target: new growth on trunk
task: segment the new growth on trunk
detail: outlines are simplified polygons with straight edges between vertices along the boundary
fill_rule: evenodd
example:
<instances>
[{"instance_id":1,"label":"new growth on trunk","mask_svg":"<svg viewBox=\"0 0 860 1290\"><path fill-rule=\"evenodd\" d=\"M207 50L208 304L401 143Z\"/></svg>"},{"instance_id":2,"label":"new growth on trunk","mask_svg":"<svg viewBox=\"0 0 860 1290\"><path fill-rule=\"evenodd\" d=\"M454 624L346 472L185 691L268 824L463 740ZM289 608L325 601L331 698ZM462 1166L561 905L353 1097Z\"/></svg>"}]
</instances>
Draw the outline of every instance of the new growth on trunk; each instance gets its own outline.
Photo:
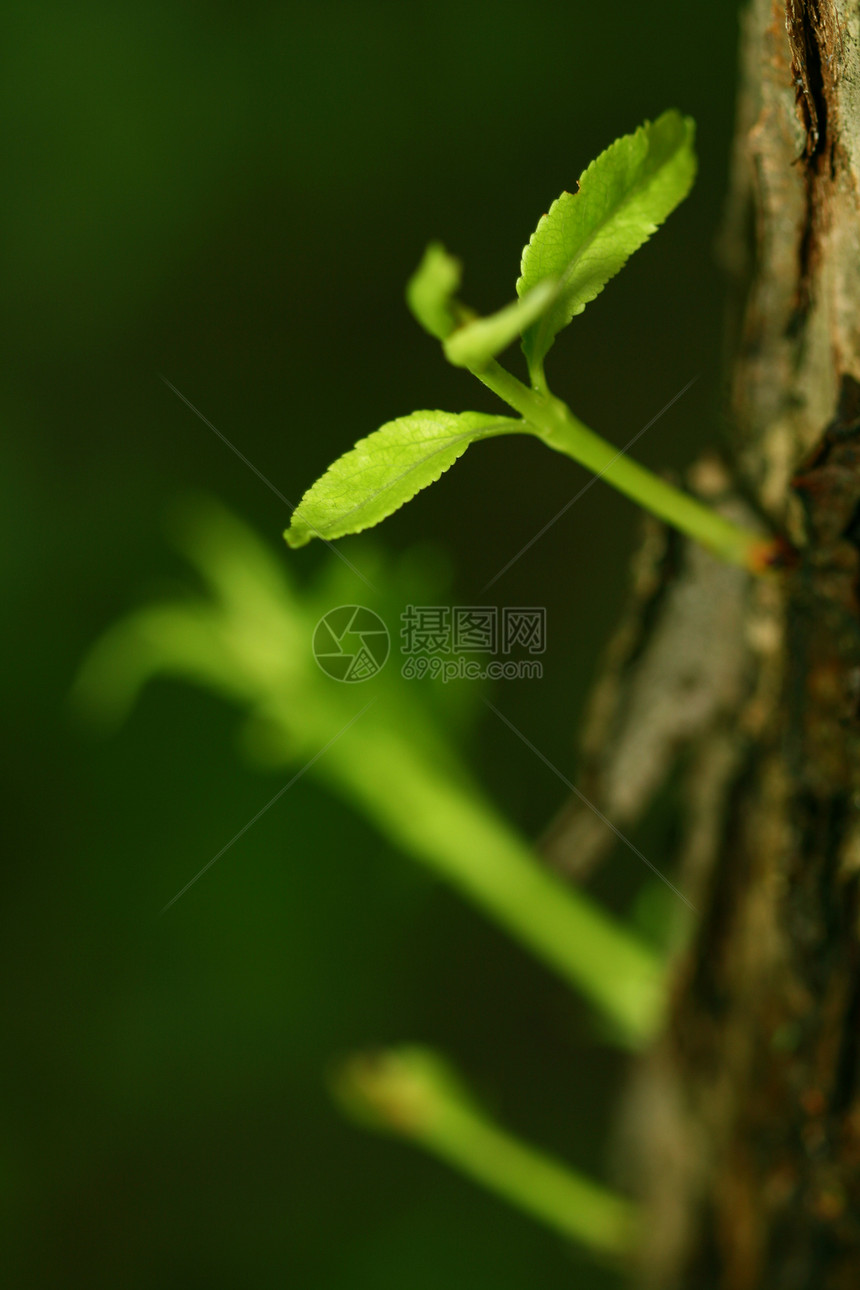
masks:
<instances>
[{"instance_id":1,"label":"new growth on trunk","mask_svg":"<svg viewBox=\"0 0 860 1290\"><path fill-rule=\"evenodd\" d=\"M684 866L700 912L694 935L676 972L670 1022L635 1091L636 1121L646 1125L648 1239L640 1271L644 1285L705 1290L843 1290L857 1285L860 1268L860 946L857 941L860 879L860 523L860 9L845 0L752 0L743 19L740 97L725 247L740 302L732 339L733 482L799 552L796 567L768 580L748 579L740 621L745 653L742 684L729 720L711 722L691 760ZM725 643L702 637L695 648L710 653Z\"/></svg>"}]
</instances>

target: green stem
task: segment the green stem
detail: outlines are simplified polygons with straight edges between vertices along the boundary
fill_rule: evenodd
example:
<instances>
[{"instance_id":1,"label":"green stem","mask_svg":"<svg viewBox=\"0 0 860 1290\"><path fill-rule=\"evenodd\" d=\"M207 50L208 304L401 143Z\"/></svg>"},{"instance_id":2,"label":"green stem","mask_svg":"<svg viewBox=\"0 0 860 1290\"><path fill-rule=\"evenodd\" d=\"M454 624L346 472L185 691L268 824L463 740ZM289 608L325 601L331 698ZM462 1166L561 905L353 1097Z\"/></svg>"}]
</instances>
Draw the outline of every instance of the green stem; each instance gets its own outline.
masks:
<instances>
[{"instance_id":1,"label":"green stem","mask_svg":"<svg viewBox=\"0 0 860 1290\"><path fill-rule=\"evenodd\" d=\"M528 846L471 785L463 785L424 755L393 725L387 728L378 714L362 724L360 754L346 744L335 744L318 767L321 774L336 780L371 818L376 818L387 834L456 888L573 987L584 994L615 1027L618 1041L635 1048L651 1039L660 1023L664 1004L665 968L658 954L584 894L566 884L535 859Z\"/></svg>"},{"instance_id":2,"label":"green stem","mask_svg":"<svg viewBox=\"0 0 860 1290\"><path fill-rule=\"evenodd\" d=\"M548 395L549 391L545 375L543 360L533 362L530 368L531 389L539 395Z\"/></svg>"},{"instance_id":3,"label":"green stem","mask_svg":"<svg viewBox=\"0 0 860 1290\"><path fill-rule=\"evenodd\" d=\"M705 546L722 559L760 573L767 565L768 540L727 520L702 503L660 478L592 431L576 418L565 404L548 392L530 389L494 361L484 368L473 370L473 375L517 411L547 445L585 466L650 512Z\"/></svg>"},{"instance_id":4,"label":"green stem","mask_svg":"<svg viewBox=\"0 0 860 1290\"><path fill-rule=\"evenodd\" d=\"M435 1053L418 1047L352 1057L343 1065L334 1082L334 1090L345 1109L368 1126L406 1136L473 1179L557 1231L600 1252L616 1255L629 1251L636 1231L635 1211L628 1202L560 1162L517 1139L496 1123L474 1102L450 1068Z\"/></svg>"}]
</instances>

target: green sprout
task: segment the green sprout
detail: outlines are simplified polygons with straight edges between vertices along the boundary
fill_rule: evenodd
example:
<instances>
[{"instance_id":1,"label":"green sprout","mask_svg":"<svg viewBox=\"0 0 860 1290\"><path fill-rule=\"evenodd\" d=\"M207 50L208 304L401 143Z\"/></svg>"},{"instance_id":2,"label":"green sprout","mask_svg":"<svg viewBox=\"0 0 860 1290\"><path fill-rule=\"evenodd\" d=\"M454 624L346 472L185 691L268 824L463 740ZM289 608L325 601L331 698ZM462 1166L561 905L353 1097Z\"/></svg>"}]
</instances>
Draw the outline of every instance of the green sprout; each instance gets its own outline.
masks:
<instances>
[{"instance_id":1,"label":"green sprout","mask_svg":"<svg viewBox=\"0 0 860 1290\"><path fill-rule=\"evenodd\" d=\"M489 1116L445 1061L430 1049L410 1047L351 1056L334 1074L331 1088L344 1110L365 1127L398 1135L415 1143L559 1233L605 1255L629 1254L637 1229L637 1216L632 1203L514 1136Z\"/></svg>"},{"instance_id":2,"label":"green sprout","mask_svg":"<svg viewBox=\"0 0 860 1290\"><path fill-rule=\"evenodd\" d=\"M469 776L436 719L397 683L381 680L371 704L359 710L351 687L332 686L307 649L323 605L345 598L350 584L329 583L316 602L300 597L281 562L240 523L216 505L201 502L187 508L175 524L177 544L201 573L210 594L143 606L115 624L96 645L80 671L73 694L74 705L92 721L108 725L128 713L145 684L158 675L177 675L222 695L248 713L255 731L265 730L266 761L308 769L367 816L397 846L459 892L592 1004L617 1043L634 1048L649 1042L662 1022L666 966L652 947L584 892L571 887L537 860L530 845L501 814Z\"/></svg>"},{"instance_id":3,"label":"green sprout","mask_svg":"<svg viewBox=\"0 0 860 1290\"><path fill-rule=\"evenodd\" d=\"M290 546L299 548L315 536L330 540L361 531L380 522L439 477L477 440L508 434L530 434L591 470L650 512L725 560L761 574L779 560L780 544L737 525L643 467L584 425L548 387L543 363L558 333L593 300L687 195L695 177L694 122L672 110L612 143L580 176L577 193L564 192L541 219L524 250L515 301L489 317L479 317L457 298L462 266L437 243L431 243L406 289L407 304L424 329L441 341L448 362L467 369L514 410L517 417L421 410L387 423L335 461L303 497L284 536ZM495 361L497 355L520 336L531 383L525 384Z\"/></svg>"},{"instance_id":4,"label":"green sprout","mask_svg":"<svg viewBox=\"0 0 860 1290\"><path fill-rule=\"evenodd\" d=\"M348 591L335 582L301 594L275 559L244 527L214 506L189 512L180 526L180 543L204 579L204 595L140 608L106 634L83 667L73 696L80 709L105 722L122 716L153 676L178 675L223 695L245 715L247 743L269 763L295 769L286 787L309 771L367 816L397 848L449 884L585 998L602 1022L605 1036L634 1049L652 1040L662 1024L666 1001L666 959L589 896L541 866L529 845L472 780L444 730L417 699L381 680L370 702L357 710L354 695L327 682L306 649L324 605L348 603ZM523 253L516 300L484 318L458 300L462 267L439 243L431 243L406 289L408 306L422 327L441 342L447 361L470 372L505 402L515 415L418 411L390 421L335 461L303 497L285 537L291 548L360 532L380 522L434 481L478 439L526 433L587 467L654 514L727 561L759 574L780 561L781 543L739 527L644 468L582 424L548 386L544 363L556 337L596 296L689 193L696 168L692 121L671 110L611 145L581 175L576 193L564 192L543 216ZM410 1048L351 1058L336 1074L332 1088L344 1108L369 1126L409 1138L549 1226L605 1256L629 1253L639 1220L631 1203L514 1136L485 1113L438 1056L424 1049ZM498 363L497 356L519 337L530 379L525 384Z\"/></svg>"}]
</instances>

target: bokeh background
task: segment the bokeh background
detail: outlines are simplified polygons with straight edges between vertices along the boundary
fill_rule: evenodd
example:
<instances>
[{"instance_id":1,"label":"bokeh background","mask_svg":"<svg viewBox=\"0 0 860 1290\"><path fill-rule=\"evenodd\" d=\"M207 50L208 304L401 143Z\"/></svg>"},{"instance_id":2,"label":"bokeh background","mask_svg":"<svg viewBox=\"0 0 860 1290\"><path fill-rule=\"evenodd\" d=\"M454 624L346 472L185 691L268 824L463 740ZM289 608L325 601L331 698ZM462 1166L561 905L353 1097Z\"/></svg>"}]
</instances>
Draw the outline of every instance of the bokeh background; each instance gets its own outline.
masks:
<instances>
[{"instance_id":1,"label":"bokeh background","mask_svg":"<svg viewBox=\"0 0 860 1290\"><path fill-rule=\"evenodd\" d=\"M263 535L303 583L334 558L323 546L289 554L279 536L289 517L282 503L158 378L163 372L284 494L295 500L337 453L387 419L417 407L494 410L492 396L444 361L406 314L402 288L429 238L439 237L466 262L466 299L487 311L511 299L522 244L553 197L613 138L672 105L696 117L701 170L693 196L555 346L549 379L586 422L623 444L695 374L700 380L637 444L638 457L654 467L682 468L720 428L722 282L714 250L723 202L733 110L737 16L734 5L490 3L164 3L17 4L8 12L0 89L6 132L0 250L5 301L2 375L7 839L0 948L4 979L4 1124L0 1153L8 1285L367 1288L614 1286L614 1274L406 1146L359 1132L334 1109L323 1081L327 1062L357 1045L406 1041L432 1042L451 1056L509 1125L604 1179L625 1064L596 1040L588 1014L553 978L308 775L269 812L162 918L157 911L284 782L244 760L229 707L178 683L154 684L123 730L101 739L69 719L67 696L82 657L111 621L185 576L162 531L165 512L188 492L213 494ZM584 694L620 605L638 522L631 506L598 483L493 588L497 604L545 604L549 638L543 682L497 683L490 697L568 775ZM482 444L374 536L392 554L431 549L450 570L452 603L479 601L482 584L584 484L585 473L524 440ZM463 740L476 775L524 832L534 837L561 803L565 788L484 709ZM621 848L595 883L600 897L623 912L641 900L644 874ZM635 839L655 859L670 845L668 814L657 808ZM342 545L360 565L363 538Z\"/></svg>"}]
</instances>

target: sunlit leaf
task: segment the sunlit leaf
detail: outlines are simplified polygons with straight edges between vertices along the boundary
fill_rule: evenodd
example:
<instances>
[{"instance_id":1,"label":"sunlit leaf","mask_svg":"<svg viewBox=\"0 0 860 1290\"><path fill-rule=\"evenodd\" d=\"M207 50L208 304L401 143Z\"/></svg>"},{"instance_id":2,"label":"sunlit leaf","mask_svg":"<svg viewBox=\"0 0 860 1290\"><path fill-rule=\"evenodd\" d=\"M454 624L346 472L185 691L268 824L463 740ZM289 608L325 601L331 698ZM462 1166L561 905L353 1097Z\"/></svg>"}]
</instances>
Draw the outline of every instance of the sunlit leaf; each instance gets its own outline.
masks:
<instances>
[{"instance_id":1,"label":"sunlit leaf","mask_svg":"<svg viewBox=\"0 0 860 1290\"><path fill-rule=\"evenodd\" d=\"M457 317L454 305L454 296L460 286L462 275L462 263L449 254L439 242L433 242L428 246L418 267L406 285L406 300L411 312L422 327L432 335L442 340L449 336L457 324Z\"/></svg>"},{"instance_id":2,"label":"sunlit leaf","mask_svg":"<svg viewBox=\"0 0 860 1290\"><path fill-rule=\"evenodd\" d=\"M455 330L444 343L445 355L453 365L480 369L519 336L549 308L557 293L557 284L554 279L544 279L523 297L490 316L478 318Z\"/></svg>"},{"instance_id":3,"label":"sunlit leaf","mask_svg":"<svg viewBox=\"0 0 860 1290\"><path fill-rule=\"evenodd\" d=\"M521 431L523 425L515 419L470 412L455 414L439 411L418 411L387 423L357 443L354 448L336 460L302 498L285 535L288 545L299 548L315 536L332 539L366 530L390 515L422 489L439 478L476 439Z\"/></svg>"},{"instance_id":4,"label":"sunlit leaf","mask_svg":"<svg viewBox=\"0 0 860 1290\"><path fill-rule=\"evenodd\" d=\"M523 253L517 292L522 298L547 278L559 279L558 299L524 333L523 348L531 369L541 365L558 332L589 303L689 192L695 175L694 122L673 110L616 141L593 161L581 175L577 193L564 192L543 216Z\"/></svg>"}]
</instances>

